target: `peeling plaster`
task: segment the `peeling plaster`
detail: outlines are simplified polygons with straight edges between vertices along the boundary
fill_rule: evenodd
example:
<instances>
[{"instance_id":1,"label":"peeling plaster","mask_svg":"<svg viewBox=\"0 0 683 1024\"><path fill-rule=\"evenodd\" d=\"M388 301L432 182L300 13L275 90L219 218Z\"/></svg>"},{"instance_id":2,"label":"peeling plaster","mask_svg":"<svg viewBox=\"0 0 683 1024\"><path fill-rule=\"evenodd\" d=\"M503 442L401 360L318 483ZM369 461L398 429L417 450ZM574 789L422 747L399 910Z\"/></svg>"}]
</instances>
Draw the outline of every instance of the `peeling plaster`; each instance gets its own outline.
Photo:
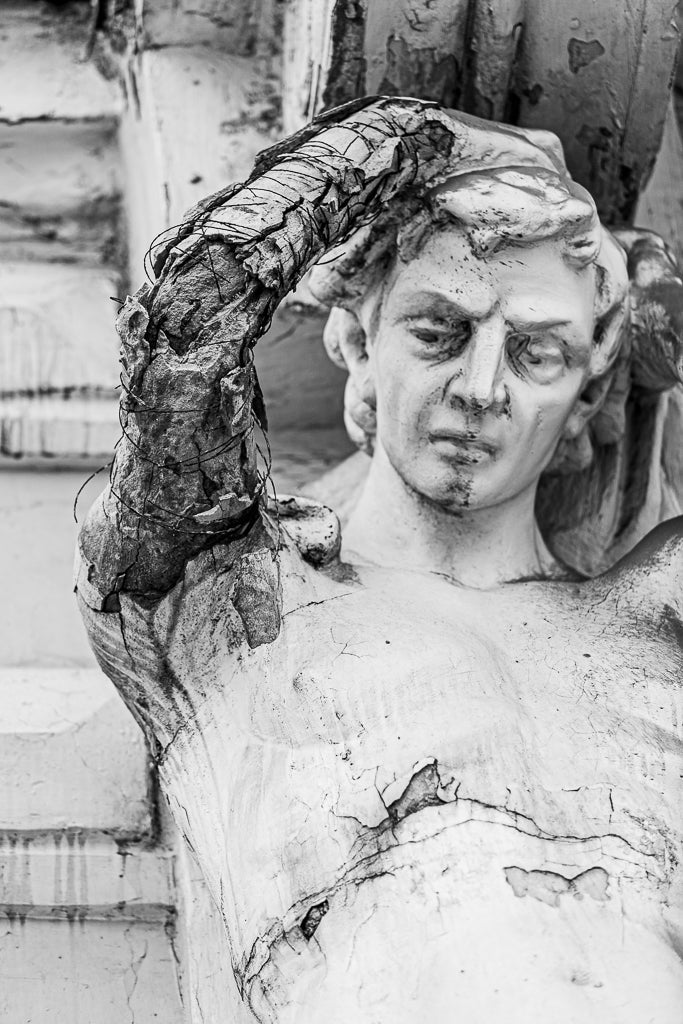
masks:
<instances>
[{"instance_id":1,"label":"peeling plaster","mask_svg":"<svg viewBox=\"0 0 683 1024\"><path fill-rule=\"evenodd\" d=\"M573 37L568 42L567 46L568 54L568 60L570 71L575 74L605 53L605 49L599 41L595 39L588 41L582 41L577 38Z\"/></svg>"},{"instance_id":2,"label":"peeling plaster","mask_svg":"<svg viewBox=\"0 0 683 1024\"><path fill-rule=\"evenodd\" d=\"M529 896L554 907L559 906L561 896L568 894L579 900L587 896L599 901L608 900L607 890L609 882L609 875L602 867L591 868L571 878L550 871L528 870L517 867L506 867L505 872L506 880L513 890L516 896L522 898Z\"/></svg>"}]
</instances>

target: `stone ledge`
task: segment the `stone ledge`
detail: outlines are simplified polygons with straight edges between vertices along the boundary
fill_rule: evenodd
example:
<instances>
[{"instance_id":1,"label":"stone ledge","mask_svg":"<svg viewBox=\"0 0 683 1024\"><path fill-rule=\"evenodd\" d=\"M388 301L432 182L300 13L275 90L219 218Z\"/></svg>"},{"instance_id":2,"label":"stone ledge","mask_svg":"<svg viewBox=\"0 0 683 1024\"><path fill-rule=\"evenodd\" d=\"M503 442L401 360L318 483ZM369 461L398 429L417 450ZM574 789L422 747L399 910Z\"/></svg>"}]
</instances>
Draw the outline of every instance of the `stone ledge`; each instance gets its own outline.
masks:
<instances>
[{"instance_id":1,"label":"stone ledge","mask_svg":"<svg viewBox=\"0 0 683 1024\"><path fill-rule=\"evenodd\" d=\"M77 830L66 830L62 832L0 832L0 915L12 920L32 919L81 921L90 920L116 920L172 923L175 916L175 897L173 877L173 856L169 851L120 842L102 833L95 834Z\"/></svg>"},{"instance_id":2,"label":"stone ledge","mask_svg":"<svg viewBox=\"0 0 683 1024\"><path fill-rule=\"evenodd\" d=\"M118 420L118 405L115 399L104 399L97 396L71 399L38 396L0 400L0 455L15 458L49 458L61 460L80 459L109 460L121 432Z\"/></svg>"},{"instance_id":3,"label":"stone ledge","mask_svg":"<svg viewBox=\"0 0 683 1024\"><path fill-rule=\"evenodd\" d=\"M0 264L0 452L6 456L92 457L109 456L120 433L117 414L118 342L114 326L116 307L110 296L116 296L119 285L118 275L112 269L53 263L12 262Z\"/></svg>"}]
</instances>

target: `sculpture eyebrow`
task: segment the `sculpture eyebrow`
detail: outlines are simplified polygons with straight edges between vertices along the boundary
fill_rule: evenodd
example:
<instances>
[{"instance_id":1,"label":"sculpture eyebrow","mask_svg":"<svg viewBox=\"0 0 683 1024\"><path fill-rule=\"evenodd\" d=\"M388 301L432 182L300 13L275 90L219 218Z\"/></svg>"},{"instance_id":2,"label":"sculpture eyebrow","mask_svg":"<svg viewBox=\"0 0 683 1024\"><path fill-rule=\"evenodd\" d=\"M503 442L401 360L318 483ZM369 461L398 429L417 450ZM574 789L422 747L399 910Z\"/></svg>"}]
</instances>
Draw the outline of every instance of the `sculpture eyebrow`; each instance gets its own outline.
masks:
<instances>
[{"instance_id":1,"label":"sculpture eyebrow","mask_svg":"<svg viewBox=\"0 0 683 1024\"><path fill-rule=\"evenodd\" d=\"M403 307L400 312L400 319L414 319L431 316L438 318L468 320L478 320L483 318L471 310L465 310L452 298L438 291L424 290L407 296L402 302ZM536 331L556 327L568 326L571 320L560 318L550 317L538 320L522 318L506 319L507 325L519 331L530 330Z\"/></svg>"},{"instance_id":2,"label":"sculpture eyebrow","mask_svg":"<svg viewBox=\"0 0 683 1024\"><path fill-rule=\"evenodd\" d=\"M470 310L465 310L451 298L440 292L429 290L410 294L401 300L400 319L412 319L430 316L447 319L474 320L478 319L477 315Z\"/></svg>"},{"instance_id":3,"label":"sculpture eyebrow","mask_svg":"<svg viewBox=\"0 0 683 1024\"><path fill-rule=\"evenodd\" d=\"M537 320L530 319L528 320L515 318L506 321L509 326L513 327L517 330L534 330L547 329L555 327L567 326L571 323L568 319L552 318Z\"/></svg>"}]
</instances>

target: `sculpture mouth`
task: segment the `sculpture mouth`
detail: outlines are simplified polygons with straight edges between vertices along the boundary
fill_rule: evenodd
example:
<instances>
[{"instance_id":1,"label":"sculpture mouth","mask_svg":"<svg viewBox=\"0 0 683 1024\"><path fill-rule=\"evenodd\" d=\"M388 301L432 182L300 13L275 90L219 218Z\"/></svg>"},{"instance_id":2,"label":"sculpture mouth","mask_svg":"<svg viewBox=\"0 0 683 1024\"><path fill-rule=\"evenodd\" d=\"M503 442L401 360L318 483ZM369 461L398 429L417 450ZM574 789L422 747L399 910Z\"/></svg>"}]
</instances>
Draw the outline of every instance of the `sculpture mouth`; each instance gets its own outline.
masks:
<instances>
[{"instance_id":1,"label":"sculpture mouth","mask_svg":"<svg viewBox=\"0 0 683 1024\"><path fill-rule=\"evenodd\" d=\"M452 460L461 462L465 464L472 464L479 463L484 459L494 457L498 451L498 446L478 435L466 432L438 430L430 432L429 441L445 454Z\"/></svg>"}]
</instances>

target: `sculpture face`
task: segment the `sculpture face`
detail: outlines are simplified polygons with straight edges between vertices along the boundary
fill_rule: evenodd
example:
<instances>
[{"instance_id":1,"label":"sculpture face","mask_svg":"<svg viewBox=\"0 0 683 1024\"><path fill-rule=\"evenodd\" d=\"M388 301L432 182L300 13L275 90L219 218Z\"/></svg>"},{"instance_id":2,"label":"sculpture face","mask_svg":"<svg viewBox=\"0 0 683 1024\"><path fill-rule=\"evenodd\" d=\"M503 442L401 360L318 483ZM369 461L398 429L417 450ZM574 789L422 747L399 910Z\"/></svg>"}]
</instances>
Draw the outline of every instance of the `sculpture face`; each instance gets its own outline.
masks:
<instances>
[{"instance_id":1,"label":"sculpture face","mask_svg":"<svg viewBox=\"0 0 683 1024\"><path fill-rule=\"evenodd\" d=\"M377 396L377 441L398 474L412 490L448 509L491 507L534 488L563 434L577 433L583 422L576 404L587 377L594 329L595 286L592 268L578 271L564 262L557 242L505 249L484 259L474 256L463 230L453 227L434 233L414 260L397 266L386 286L376 332L368 329L368 368Z\"/></svg>"}]
</instances>

